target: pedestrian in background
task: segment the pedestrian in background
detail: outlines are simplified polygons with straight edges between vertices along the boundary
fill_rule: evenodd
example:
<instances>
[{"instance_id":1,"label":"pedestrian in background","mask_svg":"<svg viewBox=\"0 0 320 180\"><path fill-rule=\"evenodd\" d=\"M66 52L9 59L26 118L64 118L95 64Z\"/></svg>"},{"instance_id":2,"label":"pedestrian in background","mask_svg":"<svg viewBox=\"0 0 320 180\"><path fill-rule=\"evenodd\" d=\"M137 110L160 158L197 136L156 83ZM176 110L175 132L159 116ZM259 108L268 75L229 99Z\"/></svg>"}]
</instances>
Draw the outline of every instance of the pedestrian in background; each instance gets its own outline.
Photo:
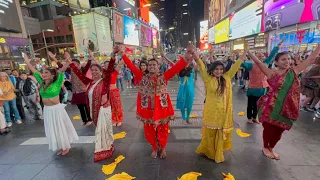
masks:
<instances>
[{"instance_id":1,"label":"pedestrian in background","mask_svg":"<svg viewBox=\"0 0 320 180\"><path fill-rule=\"evenodd\" d=\"M16 89L10 80L9 75L4 72L0 72L0 88L2 91L3 95L1 97L0 95L0 100L3 101L4 105L5 114L5 118L9 128L10 127L12 126L11 112L15 113L14 114L14 117L16 121L17 124L21 124L22 123L21 118L18 111L16 103L16 98L15 91Z\"/></svg>"}]
</instances>

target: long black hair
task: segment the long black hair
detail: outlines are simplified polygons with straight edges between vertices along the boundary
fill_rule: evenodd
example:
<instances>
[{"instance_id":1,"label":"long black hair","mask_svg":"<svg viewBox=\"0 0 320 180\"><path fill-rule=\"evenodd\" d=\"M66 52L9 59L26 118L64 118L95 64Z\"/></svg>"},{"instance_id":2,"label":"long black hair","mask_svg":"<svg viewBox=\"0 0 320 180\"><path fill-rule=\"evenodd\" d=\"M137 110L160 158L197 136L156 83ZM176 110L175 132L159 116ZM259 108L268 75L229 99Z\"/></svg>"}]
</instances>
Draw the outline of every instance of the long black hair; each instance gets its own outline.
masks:
<instances>
[{"instance_id":1,"label":"long black hair","mask_svg":"<svg viewBox=\"0 0 320 180\"><path fill-rule=\"evenodd\" d=\"M217 93L218 96L222 96L224 94L226 87L226 81L223 76L219 76L221 77L217 77L218 82ZM222 66L224 71L225 68L224 65L221 61L216 61L212 63L209 68L209 74L212 76L214 76L213 72L218 66Z\"/></svg>"},{"instance_id":2,"label":"long black hair","mask_svg":"<svg viewBox=\"0 0 320 180\"><path fill-rule=\"evenodd\" d=\"M148 73L148 65L147 61L141 60L139 66L140 71L141 69L141 64L145 64L147 69L143 72L146 74Z\"/></svg>"}]
</instances>

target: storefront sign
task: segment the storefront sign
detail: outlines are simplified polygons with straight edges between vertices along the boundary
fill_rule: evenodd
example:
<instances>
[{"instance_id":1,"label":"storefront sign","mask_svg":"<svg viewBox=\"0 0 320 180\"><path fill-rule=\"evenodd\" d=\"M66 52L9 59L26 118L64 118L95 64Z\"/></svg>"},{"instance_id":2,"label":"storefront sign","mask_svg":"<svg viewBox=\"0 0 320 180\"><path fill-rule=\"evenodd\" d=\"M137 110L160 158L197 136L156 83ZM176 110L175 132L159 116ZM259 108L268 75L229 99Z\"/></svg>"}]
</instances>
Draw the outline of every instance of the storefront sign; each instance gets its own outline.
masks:
<instances>
[{"instance_id":1,"label":"storefront sign","mask_svg":"<svg viewBox=\"0 0 320 180\"><path fill-rule=\"evenodd\" d=\"M237 12L234 14L230 15L230 34L229 38L232 39L236 39L238 38L260 33L261 29L261 22L262 10L257 1L255 1L241 10ZM257 12L259 8L260 8L261 13Z\"/></svg>"},{"instance_id":2,"label":"storefront sign","mask_svg":"<svg viewBox=\"0 0 320 180\"><path fill-rule=\"evenodd\" d=\"M201 21L200 24L200 42L204 42L203 43L208 41L208 20L204 21Z\"/></svg>"},{"instance_id":3,"label":"storefront sign","mask_svg":"<svg viewBox=\"0 0 320 180\"><path fill-rule=\"evenodd\" d=\"M229 40L229 18L226 19L215 25L214 29L215 29L214 35L215 43L219 43L224 42Z\"/></svg>"},{"instance_id":4,"label":"storefront sign","mask_svg":"<svg viewBox=\"0 0 320 180\"><path fill-rule=\"evenodd\" d=\"M114 41L118 43L123 43L124 39L124 29L123 16L122 14L115 11L114 12L113 21L114 37Z\"/></svg>"},{"instance_id":5,"label":"storefront sign","mask_svg":"<svg viewBox=\"0 0 320 180\"><path fill-rule=\"evenodd\" d=\"M320 14L318 10L320 6L320 1L316 0L306 0L302 1L298 0L265 0L264 9L264 15L265 31L268 31L300 23L307 22L315 20L319 20Z\"/></svg>"}]
</instances>

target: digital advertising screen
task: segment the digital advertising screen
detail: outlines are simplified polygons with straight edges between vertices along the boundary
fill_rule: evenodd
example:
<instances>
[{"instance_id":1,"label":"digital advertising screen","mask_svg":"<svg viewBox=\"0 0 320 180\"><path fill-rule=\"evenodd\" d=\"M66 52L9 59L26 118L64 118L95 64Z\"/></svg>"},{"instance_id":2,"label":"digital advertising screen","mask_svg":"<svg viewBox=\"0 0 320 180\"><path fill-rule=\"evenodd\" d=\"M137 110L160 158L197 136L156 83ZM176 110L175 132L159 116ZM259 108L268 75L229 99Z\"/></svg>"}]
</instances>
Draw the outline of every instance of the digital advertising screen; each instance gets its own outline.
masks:
<instances>
[{"instance_id":1,"label":"digital advertising screen","mask_svg":"<svg viewBox=\"0 0 320 180\"><path fill-rule=\"evenodd\" d=\"M151 46L152 40L152 33L151 28L147 27L148 26L141 25L141 45L144 46Z\"/></svg>"},{"instance_id":2,"label":"digital advertising screen","mask_svg":"<svg viewBox=\"0 0 320 180\"><path fill-rule=\"evenodd\" d=\"M155 16L153 12L149 11L149 17L150 23L156 27L156 29L160 30L158 29L160 29L159 19Z\"/></svg>"},{"instance_id":3,"label":"digital advertising screen","mask_svg":"<svg viewBox=\"0 0 320 180\"><path fill-rule=\"evenodd\" d=\"M114 39L114 41L119 43L123 43L124 39L124 27L123 16L122 14L117 12L118 11L114 11L113 22Z\"/></svg>"},{"instance_id":4,"label":"digital advertising screen","mask_svg":"<svg viewBox=\"0 0 320 180\"><path fill-rule=\"evenodd\" d=\"M158 31L156 29L152 29L152 36L153 48L158 48Z\"/></svg>"},{"instance_id":5,"label":"digital advertising screen","mask_svg":"<svg viewBox=\"0 0 320 180\"><path fill-rule=\"evenodd\" d=\"M265 31L268 31L296 24L320 19L320 0L264 0L264 19Z\"/></svg>"},{"instance_id":6,"label":"digital advertising screen","mask_svg":"<svg viewBox=\"0 0 320 180\"><path fill-rule=\"evenodd\" d=\"M76 45L77 53L80 54L86 53L89 46L93 52L98 50L98 40L93 13L87 13L89 14L84 14L80 15L72 16L72 20L74 36Z\"/></svg>"},{"instance_id":7,"label":"digital advertising screen","mask_svg":"<svg viewBox=\"0 0 320 180\"><path fill-rule=\"evenodd\" d=\"M22 32L22 31L19 18L15 1L9 0L1 0L0 3L0 29L4 29L5 31Z\"/></svg>"},{"instance_id":8,"label":"digital advertising screen","mask_svg":"<svg viewBox=\"0 0 320 180\"><path fill-rule=\"evenodd\" d=\"M262 13L261 6L257 4L259 3L256 1L237 12L233 14L231 14L229 18L230 22L230 32L229 39L234 39L260 33L261 31L261 27ZM260 13L256 11L260 8Z\"/></svg>"},{"instance_id":9,"label":"digital advertising screen","mask_svg":"<svg viewBox=\"0 0 320 180\"><path fill-rule=\"evenodd\" d=\"M214 43L214 35L215 31L214 33L214 27L211 27L208 31L208 42L210 43Z\"/></svg>"},{"instance_id":10,"label":"digital advertising screen","mask_svg":"<svg viewBox=\"0 0 320 180\"><path fill-rule=\"evenodd\" d=\"M89 0L70 0L68 1L70 6L70 7L74 8L85 9L90 9L90 5Z\"/></svg>"},{"instance_id":11,"label":"digital advertising screen","mask_svg":"<svg viewBox=\"0 0 320 180\"><path fill-rule=\"evenodd\" d=\"M112 0L114 6L119 9L122 10L129 9L132 13L136 13L136 11L135 4L136 6L135 0Z\"/></svg>"},{"instance_id":12,"label":"digital advertising screen","mask_svg":"<svg viewBox=\"0 0 320 180\"><path fill-rule=\"evenodd\" d=\"M131 45L139 46L139 34L137 29L136 31L136 24L134 20L127 16L124 16L124 44ZM140 24L137 25L140 26Z\"/></svg>"},{"instance_id":13,"label":"digital advertising screen","mask_svg":"<svg viewBox=\"0 0 320 180\"><path fill-rule=\"evenodd\" d=\"M227 9L227 5L228 1L226 0L210 0L209 9L209 27L211 27L215 25L218 22L225 16Z\"/></svg>"},{"instance_id":14,"label":"digital advertising screen","mask_svg":"<svg viewBox=\"0 0 320 180\"><path fill-rule=\"evenodd\" d=\"M204 21L201 21L200 24L200 41L208 41L208 20Z\"/></svg>"},{"instance_id":15,"label":"digital advertising screen","mask_svg":"<svg viewBox=\"0 0 320 180\"><path fill-rule=\"evenodd\" d=\"M226 19L220 22L214 26L214 39L216 44L230 40L229 39L229 18Z\"/></svg>"}]
</instances>

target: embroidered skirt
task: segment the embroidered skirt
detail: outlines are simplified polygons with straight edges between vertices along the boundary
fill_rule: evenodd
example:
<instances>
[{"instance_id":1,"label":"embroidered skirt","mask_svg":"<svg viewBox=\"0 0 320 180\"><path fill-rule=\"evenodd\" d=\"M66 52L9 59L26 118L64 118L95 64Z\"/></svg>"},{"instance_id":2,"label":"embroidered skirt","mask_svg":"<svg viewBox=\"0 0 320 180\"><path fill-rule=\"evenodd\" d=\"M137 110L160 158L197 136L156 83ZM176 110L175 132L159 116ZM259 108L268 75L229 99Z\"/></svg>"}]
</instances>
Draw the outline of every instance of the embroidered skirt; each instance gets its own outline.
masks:
<instances>
[{"instance_id":1,"label":"embroidered skirt","mask_svg":"<svg viewBox=\"0 0 320 180\"><path fill-rule=\"evenodd\" d=\"M44 122L45 132L48 142L49 146L49 150L56 151L54 150L62 149L64 150L70 148L70 143L71 143L79 139L75 129L65 109L66 105L62 104L56 104L58 105L48 106L44 106L44 113L43 111L44 118Z\"/></svg>"},{"instance_id":2,"label":"embroidered skirt","mask_svg":"<svg viewBox=\"0 0 320 180\"><path fill-rule=\"evenodd\" d=\"M101 106L98 117L97 127L96 128L95 135L96 139L95 143L94 162L96 162L107 159L111 157L112 157L114 149L113 144L114 139L113 138L113 132L111 118L111 108L110 106L106 108L105 108Z\"/></svg>"},{"instance_id":3,"label":"embroidered skirt","mask_svg":"<svg viewBox=\"0 0 320 180\"><path fill-rule=\"evenodd\" d=\"M123 120L123 111L121 99L120 93L119 89L115 88L110 90L110 99L112 115L112 121L115 122L122 122Z\"/></svg>"}]
</instances>

